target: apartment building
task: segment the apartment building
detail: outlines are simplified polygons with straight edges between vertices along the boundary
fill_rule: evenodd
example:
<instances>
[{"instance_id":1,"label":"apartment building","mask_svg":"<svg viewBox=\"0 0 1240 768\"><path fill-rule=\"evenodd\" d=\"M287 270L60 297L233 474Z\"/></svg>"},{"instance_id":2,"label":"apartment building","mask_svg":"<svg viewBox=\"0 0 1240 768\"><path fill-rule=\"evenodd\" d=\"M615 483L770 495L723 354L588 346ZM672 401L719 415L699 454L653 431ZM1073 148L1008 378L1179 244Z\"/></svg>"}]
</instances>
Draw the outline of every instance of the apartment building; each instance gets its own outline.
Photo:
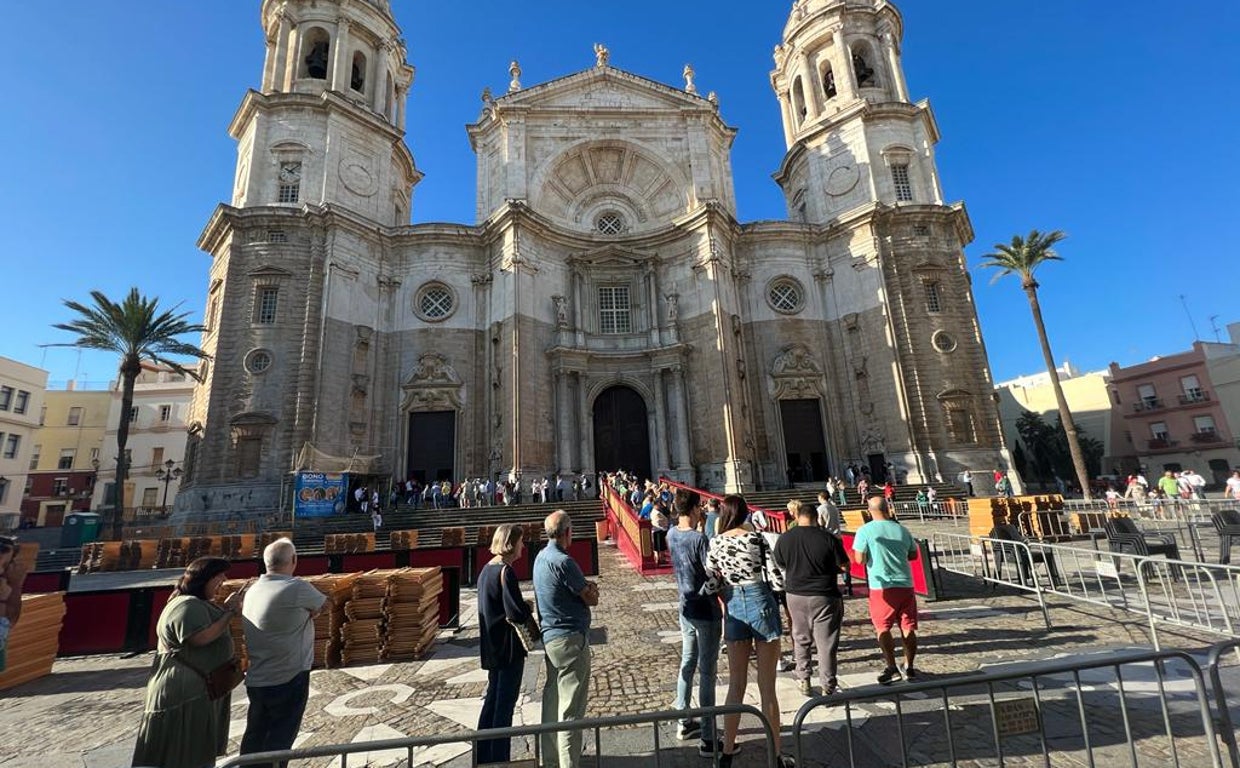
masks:
<instances>
[{"instance_id":1,"label":"apartment building","mask_svg":"<svg viewBox=\"0 0 1240 768\"><path fill-rule=\"evenodd\" d=\"M48 375L46 371L11 359L0 357L0 531L16 527L19 522L23 490L26 486L34 435L38 427L38 417L41 412Z\"/></svg>"}]
</instances>

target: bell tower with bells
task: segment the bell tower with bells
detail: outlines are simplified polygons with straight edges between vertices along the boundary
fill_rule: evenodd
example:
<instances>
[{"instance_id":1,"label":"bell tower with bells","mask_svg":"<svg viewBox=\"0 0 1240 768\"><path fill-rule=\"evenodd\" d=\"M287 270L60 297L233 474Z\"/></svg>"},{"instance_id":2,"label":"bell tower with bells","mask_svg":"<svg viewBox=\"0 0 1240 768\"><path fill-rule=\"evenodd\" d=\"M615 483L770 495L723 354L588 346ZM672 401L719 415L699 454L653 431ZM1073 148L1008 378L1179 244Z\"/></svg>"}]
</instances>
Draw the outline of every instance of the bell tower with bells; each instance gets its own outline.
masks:
<instances>
[{"instance_id":1,"label":"bell tower with bells","mask_svg":"<svg viewBox=\"0 0 1240 768\"><path fill-rule=\"evenodd\" d=\"M238 158L232 205L241 209L262 206L336 206L385 226L398 226L409 222L412 190L421 176L404 141L406 105L415 70L406 63L406 45L392 16L389 0L265 0L260 14L266 39L266 55L260 90L249 90L228 129L238 144Z\"/></svg>"},{"instance_id":2,"label":"bell tower with bells","mask_svg":"<svg viewBox=\"0 0 1240 768\"><path fill-rule=\"evenodd\" d=\"M771 83L779 100L788 151L776 179L784 190L791 220L823 224L859 207L874 203L913 203L942 205L943 201L933 149L940 136L928 102L911 103L902 68L900 50L904 24L898 9L886 0L798 0L792 10L780 44L775 49Z\"/></svg>"}]
</instances>

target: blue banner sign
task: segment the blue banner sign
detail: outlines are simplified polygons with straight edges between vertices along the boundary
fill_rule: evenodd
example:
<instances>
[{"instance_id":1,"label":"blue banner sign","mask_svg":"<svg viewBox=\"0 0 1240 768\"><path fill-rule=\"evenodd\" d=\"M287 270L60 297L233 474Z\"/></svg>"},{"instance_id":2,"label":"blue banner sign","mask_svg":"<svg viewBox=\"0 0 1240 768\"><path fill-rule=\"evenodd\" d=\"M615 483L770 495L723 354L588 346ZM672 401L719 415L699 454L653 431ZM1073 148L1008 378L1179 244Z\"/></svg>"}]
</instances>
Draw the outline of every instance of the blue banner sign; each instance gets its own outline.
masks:
<instances>
[{"instance_id":1,"label":"blue banner sign","mask_svg":"<svg viewBox=\"0 0 1240 768\"><path fill-rule=\"evenodd\" d=\"M323 473L301 472L296 474L294 498L294 517L326 517L344 513L346 504L347 482L347 473Z\"/></svg>"}]
</instances>

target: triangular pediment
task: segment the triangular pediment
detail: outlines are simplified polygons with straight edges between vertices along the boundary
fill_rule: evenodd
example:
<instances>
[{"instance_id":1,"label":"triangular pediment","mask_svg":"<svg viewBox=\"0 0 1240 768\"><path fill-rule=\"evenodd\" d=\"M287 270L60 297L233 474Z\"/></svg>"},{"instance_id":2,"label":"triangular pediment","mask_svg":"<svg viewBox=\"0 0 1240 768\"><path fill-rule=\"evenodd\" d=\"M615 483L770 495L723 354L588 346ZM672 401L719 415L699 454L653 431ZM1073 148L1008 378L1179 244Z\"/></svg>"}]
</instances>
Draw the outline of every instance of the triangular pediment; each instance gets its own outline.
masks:
<instances>
[{"instance_id":1,"label":"triangular pediment","mask_svg":"<svg viewBox=\"0 0 1240 768\"><path fill-rule=\"evenodd\" d=\"M649 110L712 109L711 103L704 98L610 66L593 68L528 88L508 93L495 101L501 107L509 105L547 109L645 109Z\"/></svg>"},{"instance_id":2,"label":"triangular pediment","mask_svg":"<svg viewBox=\"0 0 1240 768\"><path fill-rule=\"evenodd\" d=\"M575 266L587 266L591 268L620 267L632 267L642 264L649 264L658 260L657 254L613 245L608 245L594 250L577 253L569 257L569 264Z\"/></svg>"}]
</instances>

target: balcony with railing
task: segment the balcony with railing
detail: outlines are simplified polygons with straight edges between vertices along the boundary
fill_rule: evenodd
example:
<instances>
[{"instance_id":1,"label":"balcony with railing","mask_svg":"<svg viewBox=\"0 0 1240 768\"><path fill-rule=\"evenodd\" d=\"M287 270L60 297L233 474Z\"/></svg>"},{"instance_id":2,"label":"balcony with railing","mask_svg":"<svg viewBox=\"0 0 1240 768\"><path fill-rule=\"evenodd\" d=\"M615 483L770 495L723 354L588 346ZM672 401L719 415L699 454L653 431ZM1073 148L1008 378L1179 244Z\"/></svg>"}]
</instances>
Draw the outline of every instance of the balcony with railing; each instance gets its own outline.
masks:
<instances>
[{"instance_id":1,"label":"balcony with railing","mask_svg":"<svg viewBox=\"0 0 1240 768\"><path fill-rule=\"evenodd\" d=\"M1164 435L1152 438L1147 441L1147 446L1149 450L1165 450L1173 448L1179 445L1178 441L1170 439L1167 435Z\"/></svg>"},{"instance_id":2,"label":"balcony with railing","mask_svg":"<svg viewBox=\"0 0 1240 768\"><path fill-rule=\"evenodd\" d=\"M1212 402L1209 392L1199 389L1194 389L1184 392L1178 396L1178 401L1180 405L1192 405Z\"/></svg>"},{"instance_id":3,"label":"balcony with railing","mask_svg":"<svg viewBox=\"0 0 1240 768\"><path fill-rule=\"evenodd\" d=\"M1160 410L1166 407L1164 402L1161 398L1152 397L1145 398L1133 404L1133 410L1136 412L1144 412Z\"/></svg>"},{"instance_id":4,"label":"balcony with railing","mask_svg":"<svg viewBox=\"0 0 1240 768\"><path fill-rule=\"evenodd\" d=\"M1220 444L1225 442L1222 436L1215 430L1211 430L1199 431L1194 433L1190 436L1190 440L1196 444Z\"/></svg>"}]
</instances>

